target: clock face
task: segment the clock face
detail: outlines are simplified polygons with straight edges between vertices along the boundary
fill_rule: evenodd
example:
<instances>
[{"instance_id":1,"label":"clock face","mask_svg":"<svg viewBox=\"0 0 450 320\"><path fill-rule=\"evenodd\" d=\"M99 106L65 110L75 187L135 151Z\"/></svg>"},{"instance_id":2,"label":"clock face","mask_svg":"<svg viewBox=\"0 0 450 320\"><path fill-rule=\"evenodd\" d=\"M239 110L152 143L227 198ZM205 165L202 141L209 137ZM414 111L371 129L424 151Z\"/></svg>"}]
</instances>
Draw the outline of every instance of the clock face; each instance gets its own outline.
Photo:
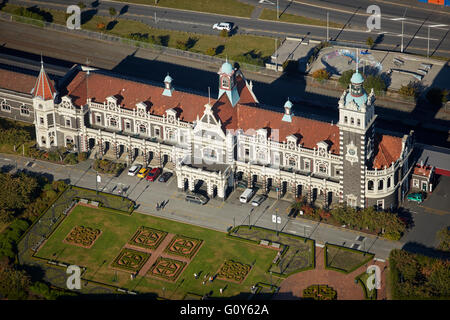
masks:
<instances>
[{"instance_id":1,"label":"clock face","mask_svg":"<svg viewBox=\"0 0 450 320\"><path fill-rule=\"evenodd\" d=\"M356 153L357 152L353 149L349 149L348 152L351 156L354 156Z\"/></svg>"}]
</instances>

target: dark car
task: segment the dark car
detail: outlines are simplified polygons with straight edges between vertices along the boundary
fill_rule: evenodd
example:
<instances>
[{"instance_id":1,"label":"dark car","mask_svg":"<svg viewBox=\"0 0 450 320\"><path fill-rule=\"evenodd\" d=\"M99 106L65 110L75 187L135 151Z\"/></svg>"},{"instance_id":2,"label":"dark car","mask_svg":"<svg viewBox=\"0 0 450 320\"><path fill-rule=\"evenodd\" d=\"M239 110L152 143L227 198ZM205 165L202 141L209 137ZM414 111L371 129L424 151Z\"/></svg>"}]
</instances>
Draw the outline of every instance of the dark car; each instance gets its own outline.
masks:
<instances>
[{"instance_id":1,"label":"dark car","mask_svg":"<svg viewBox=\"0 0 450 320\"><path fill-rule=\"evenodd\" d=\"M209 199L206 197L200 194L196 193L188 193L185 197L185 201L189 202L203 205L207 203Z\"/></svg>"},{"instance_id":2,"label":"dark car","mask_svg":"<svg viewBox=\"0 0 450 320\"><path fill-rule=\"evenodd\" d=\"M167 182L169 179L173 174L170 172L165 172L159 177L158 181L161 182Z\"/></svg>"}]
</instances>

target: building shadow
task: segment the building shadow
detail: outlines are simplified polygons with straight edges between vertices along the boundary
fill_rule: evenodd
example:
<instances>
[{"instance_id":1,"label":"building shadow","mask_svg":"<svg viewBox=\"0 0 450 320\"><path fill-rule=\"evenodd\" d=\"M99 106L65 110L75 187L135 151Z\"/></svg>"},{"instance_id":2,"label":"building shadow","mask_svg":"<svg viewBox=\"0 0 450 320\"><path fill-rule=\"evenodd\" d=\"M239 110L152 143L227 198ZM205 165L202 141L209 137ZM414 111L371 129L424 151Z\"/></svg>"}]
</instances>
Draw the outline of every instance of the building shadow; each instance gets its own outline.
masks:
<instances>
[{"instance_id":1,"label":"building shadow","mask_svg":"<svg viewBox=\"0 0 450 320\"><path fill-rule=\"evenodd\" d=\"M443 251L435 248L429 247L426 246L420 243L414 242L407 242L407 243L403 245L402 250L408 251L408 252L417 254L421 254L428 257L441 259L450 260L450 252Z\"/></svg>"}]
</instances>

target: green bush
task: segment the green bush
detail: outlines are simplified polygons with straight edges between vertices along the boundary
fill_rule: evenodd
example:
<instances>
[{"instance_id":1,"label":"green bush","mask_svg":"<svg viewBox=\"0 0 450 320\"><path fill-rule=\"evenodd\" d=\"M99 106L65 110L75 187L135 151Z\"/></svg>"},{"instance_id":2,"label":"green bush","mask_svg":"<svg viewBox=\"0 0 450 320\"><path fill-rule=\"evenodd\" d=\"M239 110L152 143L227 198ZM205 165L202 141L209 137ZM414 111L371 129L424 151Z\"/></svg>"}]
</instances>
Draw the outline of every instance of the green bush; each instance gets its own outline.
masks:
<instances>
[{"instance_id":1,"label":"green bush","mask_svg":"<svg viewBox=\"0 0 450 320\"><path fill-rule=\"evenodd\" d=\"M366 43L371 49L374 45L374 39L372 37L368 37L366 41Z\"/></svg>"},{"instance_id":2,"label":"green bush","mask_svg":"<svg viewBox=\"0 0 450 320\"><path fill-rule=\"evenodd\" d=\"M220 36L223 37L229 37L230 34L229 33L227 30L223 29L222 31L221 29Z\"/></svg>"},{"instance_id":3,"label":"green bush","mask_svg":"<svg viewBox=\"0 0 450 320\"><path fill-rule=\"evenodd\" d=\"M266 60L262 57L260 52L256 52L252 51L236 56L235 55L232 59L235 61L243 63L256 65L261 66L265 66L264 60Z\"/></svg>"},{"instance_id":4,"label":"green bush","mask_svg":"<svg viewBox=\"0 0 450 320\"><path fill-rule=\"evenodd\" d=\"M436 88L433 88L429 89L426 95L426 97L431 104L439 106L447 102L447 96L449 95L449 91L445 89Z\"/></svg>"},{"instance_id":5,"label":"green bush","mask_svg":"<svg viewBox=\"0 0 450 320\"><path fill-rule=\"evenodd\" d=\"M405 97L412 97L416 98L419 94L419 89L417 85L413 82L411 82L407 85L402 85L398 92L400 94Z\"/></svg>"},{"instance_id":6,"label":"green bush","mask_svg":"<svg viewBox=\"0 0 450 320\"><path fill-rule=\"evenodd\" d=\"M351 70L347 70L342 73L338 81L342 87L347 88L349 87L351 81L350 81L352 76L354 72L354 70L350 69Z\"/></svg>"},{"instance_id":7,"label":"green bush","mask_svg":"<svg viewBox=\"0 0 450 320\"><path fill-rule=\"evenodd\" d=\"M331 75L325 70L327 69L320 69L313 72L312 77L317 80L322 81L329 79Z\"/></svg>"},{"instance_id":8,"label":"green bush","mask_svg":"<svg viewBox=\"0 0 450 320\"><path fill-rule=\"evenodd\" d=\"M216 55L216 49L215 47L212 47L208 48L205 52L206 55L212 56Z\"/></svg>"},{"instance_id":9,"label":"green bush","mask_svg":"<svg viewBox=\"0 0 450 320\"><path fill-rule=\"evenodd\" d=\"M386 84L382 77L379 75L368 75L365 80L363 85L366 92L370 92L372 88L376 94L379 94L385 91L386 91Z\"/></svg>"},{"instance_id":10,"label":"green bush","mask_svg":"<svg viewBox=\"0 0 450 320\"><path fill-rule=\"evenodd\" d=\"M5 256L11 259L15 258L14 257L17 252L17 243L21 236L28 228L30 224L26 220L20 219L16 219L4 232L0 234L0 257Z\"/></svg>"},{"instance_id":11,"label":"green bush","mask_svg":"<svg viewBox=\"0 0 450 320\"><path fill-rule=\"evenodd\" d=\"M444 228L437 233L437 237L439 241L438 249L442 250L443 251L450 251L450 226L448 226Z\"/></svg>"},{"instance_id":12,"label":"green bush","mask_svg":"<svg viewBox=\"0 0 450 320\"><path fill-rule=\"evenodd\" d=\"M74 153L68 153L66 157L64 159L64 163L67 164L71 164L71 165L79 163L78 162L78 158L76 154Z\"/></svg>"},{"instance_id":13,"label":"green bush","mask_svg":"<svg viewBox=\"0 0 450 320\"><path fill-rule=\"evenodd\" d=\"M86 152L82 152L78 153L78 162L82 162L87 160L88 158L88 153Z\"/></svg>"}]
</instances>

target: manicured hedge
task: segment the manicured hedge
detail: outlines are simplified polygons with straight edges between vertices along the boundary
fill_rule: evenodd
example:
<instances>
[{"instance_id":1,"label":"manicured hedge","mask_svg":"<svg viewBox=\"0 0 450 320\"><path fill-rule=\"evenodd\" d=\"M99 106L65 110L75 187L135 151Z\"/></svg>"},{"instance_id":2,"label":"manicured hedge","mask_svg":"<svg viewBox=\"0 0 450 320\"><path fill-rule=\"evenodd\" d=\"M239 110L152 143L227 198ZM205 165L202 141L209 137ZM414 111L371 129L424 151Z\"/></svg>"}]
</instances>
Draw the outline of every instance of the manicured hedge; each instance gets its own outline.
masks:
<instances>
[{"instance_id":1,"label":"manicured hedge","mask_svg":"<svg viewBox=\"0 0 450 320\"><path fill-rule=\"evenodd\" d=\"M345 247L327 243L325 246L324 251L324 257L325 269L333 270L347 274L348 274L354 271L374 258L374 254L370 253L363 252L358 250L352 249ZM364 261L347 270L335 267L328 266L328 261L327 248L329 247L334 247L340 250L342 250L367 256L367 258L363 260Z\"/></svg>"}]
</instances>

